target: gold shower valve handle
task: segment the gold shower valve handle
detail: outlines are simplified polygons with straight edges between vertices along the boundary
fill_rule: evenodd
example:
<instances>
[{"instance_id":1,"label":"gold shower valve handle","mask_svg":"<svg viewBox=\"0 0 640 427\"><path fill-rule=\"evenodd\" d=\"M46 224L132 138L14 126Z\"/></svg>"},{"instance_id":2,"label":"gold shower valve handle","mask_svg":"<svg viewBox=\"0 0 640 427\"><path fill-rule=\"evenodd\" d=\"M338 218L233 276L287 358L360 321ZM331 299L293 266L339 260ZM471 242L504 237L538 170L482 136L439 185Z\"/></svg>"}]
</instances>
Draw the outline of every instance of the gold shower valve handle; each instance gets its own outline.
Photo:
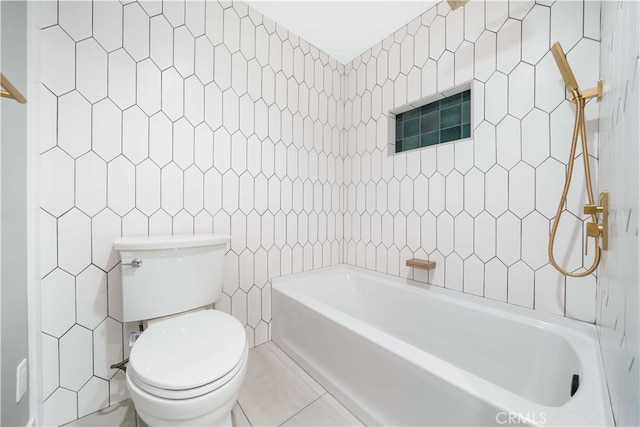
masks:
<instances>
[{"instance_id":1,"label":"gold shower valve handle","mask_svg":"<svg viewBox=\"0 0 640 427\"><path fill-rule=\"evenodd\" d=\"M597 239L602 235L604 228L603 226L597 223L592 222L588 222L586 226L585 247L585 256L588 255L588 238L593 237Z\"/></svg>"}]
</instances>

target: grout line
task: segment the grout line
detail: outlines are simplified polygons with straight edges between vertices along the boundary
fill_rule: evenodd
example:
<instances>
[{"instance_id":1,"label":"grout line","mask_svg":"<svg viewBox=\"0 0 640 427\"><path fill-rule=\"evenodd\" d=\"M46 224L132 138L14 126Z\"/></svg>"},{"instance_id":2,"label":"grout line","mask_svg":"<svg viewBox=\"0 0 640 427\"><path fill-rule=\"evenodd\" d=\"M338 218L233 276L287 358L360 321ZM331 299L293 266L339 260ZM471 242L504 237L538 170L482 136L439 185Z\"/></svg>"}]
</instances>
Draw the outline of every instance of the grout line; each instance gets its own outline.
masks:
<instances>
[{"instance_id":1,"label":"grout line","mask_svg":"<svg viewBox=\"0 0 640 427\"><path fill-rule=\"evenodd\" d=\"M328 393L326 390L322 394L315 399L310 402L305 406L301 408L301 409L291 416L283 421L283 422L278 425L281 426L285 423L293 418L313 404L321 398Z\"/></svg>"}]
</instances>

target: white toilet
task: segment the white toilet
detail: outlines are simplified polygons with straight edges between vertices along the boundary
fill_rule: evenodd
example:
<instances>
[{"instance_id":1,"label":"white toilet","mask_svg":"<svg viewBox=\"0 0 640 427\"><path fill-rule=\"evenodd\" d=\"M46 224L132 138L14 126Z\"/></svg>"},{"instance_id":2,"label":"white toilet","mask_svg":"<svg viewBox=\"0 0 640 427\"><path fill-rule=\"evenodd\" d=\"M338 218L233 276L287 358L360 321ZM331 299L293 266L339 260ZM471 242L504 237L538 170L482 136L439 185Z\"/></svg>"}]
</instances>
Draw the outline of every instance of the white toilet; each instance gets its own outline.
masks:
<instances>
[{"instance_id":1,"label":"white toilet","mask_svg":"<svg viewBox=\"0 0 640 427\"><path fill-rule=\"evenodd\" d=\"M123 318L125 322L147 321L147 327L131 349L126 375L128 388L137 413L149 426L231 426L231 411L236 401L246 373L248 348L244 328L238 320L224 312L203 308L219 300L222 291L223 262L230 236L213 234L209 235L124 237L113 242L115 249L119 251L122 263L122 278Z\"/></svg>"}]
</instances>

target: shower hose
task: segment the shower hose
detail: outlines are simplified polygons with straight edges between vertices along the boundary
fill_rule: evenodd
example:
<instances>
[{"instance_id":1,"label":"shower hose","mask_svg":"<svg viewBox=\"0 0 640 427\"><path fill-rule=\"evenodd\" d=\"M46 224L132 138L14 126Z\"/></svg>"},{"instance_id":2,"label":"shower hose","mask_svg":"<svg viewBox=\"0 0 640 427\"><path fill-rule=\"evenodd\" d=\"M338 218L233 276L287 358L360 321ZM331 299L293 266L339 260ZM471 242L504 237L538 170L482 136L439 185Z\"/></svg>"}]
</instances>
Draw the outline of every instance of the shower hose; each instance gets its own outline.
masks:
<instances>
[{"instance_id":1,"label":"shower hose","mask_svg":"<svg viewBox=\"0 0 640 427\"><path fill-rule=\"evenodd\" d=\"M566 177L564 186L552 227L549 242L548 253L551 264L564 275L572 277L584 277L594 272L599 264L601 255L599 241L599 236L595 236L595 256L592 264L587 270L580 272L571 272L566 270L559 266L554 257L554 244L558 227L567 197L571 182L575 158L578 135L579 133L582 144L583 157L587 195L589 200L589 204L594 205L594 197L592 185L589 161L584 113L585 105L585 100L577 90L571 90L573 101L576 105L576 115ZM597 223L597 217L595 213L591 213L593 223ZM585 241L585 256L587 253L588 241Z\"/></svg>"}]
</instances>

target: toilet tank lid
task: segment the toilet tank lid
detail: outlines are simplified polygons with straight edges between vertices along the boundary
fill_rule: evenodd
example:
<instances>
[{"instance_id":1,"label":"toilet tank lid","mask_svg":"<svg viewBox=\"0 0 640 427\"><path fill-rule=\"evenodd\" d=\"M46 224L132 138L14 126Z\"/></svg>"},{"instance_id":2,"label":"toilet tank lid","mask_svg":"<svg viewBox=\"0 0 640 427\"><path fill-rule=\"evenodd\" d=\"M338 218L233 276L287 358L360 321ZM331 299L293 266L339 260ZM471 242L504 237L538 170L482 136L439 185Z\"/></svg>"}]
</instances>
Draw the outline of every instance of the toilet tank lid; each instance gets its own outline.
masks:
<instances>
[{"instance_id":1,"label":"toilet tank lid","mask_svg":"<svg viewBox=\"0 0 640 427\"><path fill-rule=\"evenodd\" d=\"M227 244L230 240L230 236L223 234L200 234L196 235L171 235L149 236L124 236L113 241L115 250L144 250L167 249L173 249L193 247L211 246L222 244Z\"/></svg>"}]
</instances>

